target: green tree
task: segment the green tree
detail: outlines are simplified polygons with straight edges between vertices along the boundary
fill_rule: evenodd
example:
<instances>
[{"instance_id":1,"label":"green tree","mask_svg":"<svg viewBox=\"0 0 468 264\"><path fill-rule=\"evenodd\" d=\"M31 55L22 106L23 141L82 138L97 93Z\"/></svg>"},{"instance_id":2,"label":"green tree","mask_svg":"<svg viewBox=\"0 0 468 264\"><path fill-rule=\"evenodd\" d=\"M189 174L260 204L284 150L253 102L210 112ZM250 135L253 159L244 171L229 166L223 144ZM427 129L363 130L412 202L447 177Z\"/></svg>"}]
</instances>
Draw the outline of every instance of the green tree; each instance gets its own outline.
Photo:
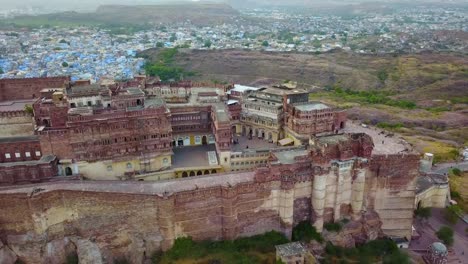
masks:
<instances>
[{"instance_id":1,"label":"green tree","mask_svg":"<svg viewBox=\"0 0 468 264\"><path fill-rule=\"evenodd\" d=\"M453 168L451 169L450 169L449 173L451 174L449 175L461 176L461 172L462 173L460 169L458 168ZM457 153L458 155L458 150Z\"/></svg>"},{"instance_id":2,"label":"green tree","mask_svg":"<svg viewBox=\"0 0 468 264\"><path fill-rule=\"evenodd\" d=\"M461 208L457 205L452 205L446 208L444 214L447 221L453 225L457 223L459 217L458 215L462 212Z\"/></svg>"},{"instance_id":3,"label":"green tree","mask_svg":"<svg viewBox=\"0 0 468 264\"><path fill-rule=\"evenodd\" d=\"M342 228L342 225L339 223L326 223L325 225L324 223L324 228L329 231L331 231L340 232Z\"/></svg>"},{"instance_id":4,"label":"green tree","mask_svg":"<svg viewBox=\"0 0 468 264\"><path fill-rule=\"evenodd\" d=\"M4 71L1 67L0 70L0 74L4 74Z\"/></svg>"},{"instance_id":5,"label":"green tree","mask_svg":"<svg viewBox=\"0 0 468 264\"><path fill-rule=\"evenodd\" d=\"M212 46L212 42L209 40L205 40L204 45L204 47L210 48Z\"/></svg>"},{"instance_id":6,"label":"green tree","mask_svg":"<svg viewBox=\"0 0 468 264\"><path fill-rule=\"evenodd\" d=\"M302 221L297 225L293 228L292 235L292 240L295 241L303 241L308 243L312 240L315 240L319 242L323 242L323 239L321 235L316 231L315 227L311 225L309 221Z\"/></svg>"},{"instance_id":7,"label":"green tree","mask_svg":"<svg viewBox=\"0 0 468 264\"><path fill-rule=\"evenodd\" d=\"M262 43L262 46L266 47L270 46L269 45L268 41L264 40Z\"/></svg>"},{"instance_id":8,"label":"green tree","mask_svg":"<svg viewBox=\"0 0 468 264\"><path fill-rule=\"evenodd\" d=\"M156 47L161 48L165 47L164 46L164 43L162 42L157 42L156 45Z\"/></svg>"},{"instance_id":9,"label":"green tree","mask_svg":"<svg viewBox=\"0 0 468 264\"><path fill-rule=\"evenodd\" d=\"M162 64L153 64L155 65L148 64L145 68L146 73L151 76L159 76L159 77L162 81L179 80L181 79L183 72L182 68L172 67L166 66Z\"/></svg>"},{"instance_id":10,"label":"green tree","mask_svg":"<svg viewBox=\"0 0 468 264\"><path fill-rule=\"evenodd\" d=\"M431 207L421 207L417 209L414 212L416 216L422 218L426 219L430 217L431 215Z\"/></svg>"},{"instance_id":11,"label":"green tree","mask_svg":"<svg viewBox=\"0 0 468 264\"><path fill-rule=\"evenodd\" d=\"M379 70L377 74L378 79L382 82L385 82L386 81L388 77L388 73L383 69L381 70Z\"/></svg>"},{"instance_id":12,"label":"green tree","mask_svg":"<svg viewBox=\"0 0 468 264\"><path fill-rule=\"evenodd\" d=\"M70 65L68 63L64 61L63 63L62 61L62 67L67 67Z\"/></svg>"},{"instance_id":13,"label":"green tree","mask_svg":"<svg viewBox=\"0 0 468 264\"><path fill-rule=\"evenodd\" d=\"M59 42L59 43L63 43L67 44L68 43L65 39L61 39Z\"/></svg>"},{"instance_id":14,"label":"green tree","mask_svg":"<svg viewBox=\"0 0 468 264\"><path fill-rule=\"evenodd\" d=\"M27 103L24 107L25 112L32 115L34 111L33 110L32 106L28 104Z\"/></svg>"},{"instance_id":15,"label":"green tree","mask_svg":"<svg viewBox=\"0 0 468 264\"><path fill-rule=\"evenodd\" d=\"M320 39L319 41L316 37L316 39L314 39L313 43L313 47L317 49L322 47L322 45L320 41Z\"/></svg>"},{"instance_id":16,"label":"green tree","mask_svg":"<svg viewBox=\"0 0 468 264\"><path fill-rule=\"evenodd\" d=\"M453 231L450 227L446 226L442 227L436 233L437 237L443 241L447 246L451 246L453 243L453 236L454 232Z\"/></svg>"}]
</instances>

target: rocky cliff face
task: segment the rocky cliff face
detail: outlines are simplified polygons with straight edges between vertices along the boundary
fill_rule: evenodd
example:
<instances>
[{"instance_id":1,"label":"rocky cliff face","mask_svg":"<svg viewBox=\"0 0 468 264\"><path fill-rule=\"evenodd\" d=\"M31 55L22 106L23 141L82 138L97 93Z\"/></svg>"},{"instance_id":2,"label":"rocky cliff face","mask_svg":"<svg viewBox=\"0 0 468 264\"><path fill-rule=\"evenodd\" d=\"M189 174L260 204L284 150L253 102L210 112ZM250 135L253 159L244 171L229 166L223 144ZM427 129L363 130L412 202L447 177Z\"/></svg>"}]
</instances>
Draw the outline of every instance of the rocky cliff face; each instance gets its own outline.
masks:
<instances>
[{"instance_id":1,"label":"rocky cliff face","mask_svg":"<svg viewBox=\"0 0 468 264\"><path fill-rule=\"evenodd\" d=\"M354 247L360 244L383 237L384 235L381 228L382 227L382 223L377 213L372 211L370 211L363 214L362 218L358 220L348 222L343 225L343 229L339 232L332 232L324 230L322 234L325 240L330 241L335 245L345 247Z\"/></svg>"}]
</instances>

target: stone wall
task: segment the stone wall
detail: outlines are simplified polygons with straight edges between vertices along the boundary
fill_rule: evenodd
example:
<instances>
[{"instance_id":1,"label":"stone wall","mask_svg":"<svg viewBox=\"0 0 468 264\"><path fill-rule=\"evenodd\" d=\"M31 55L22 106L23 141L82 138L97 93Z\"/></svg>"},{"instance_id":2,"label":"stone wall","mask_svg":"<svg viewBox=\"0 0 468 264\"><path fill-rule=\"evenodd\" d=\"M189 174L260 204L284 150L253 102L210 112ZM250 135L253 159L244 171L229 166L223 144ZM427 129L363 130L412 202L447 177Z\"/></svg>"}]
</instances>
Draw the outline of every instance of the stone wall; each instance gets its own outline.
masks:
<instances>
[{"instance_id":1,"label":"stone wall","mask_svg":"<svg viewBox=\"0 0 468 264\"><path fill-rule=\"evenodd\" d=\"M413 217L416 183L419 173L418 169L420 157L418 154L397 154L393 155L376 155L372 157L370 173L366 177L366 185L365 192L367 198L364 203L366 208L374 210L378 213L383 223L382 229L384 233L394 236L406 237L410 237Z\"/></svg>"},{"instance_id":2,"label":"stone wall","mask_svg":"<svg viewBox=\"0 0 468 264\"><path fill-rule=\"evenodd\" d=\"M32 116L23 111L17 112L13 115L9 113L0 113L0 134L2 137L19 136L25 136L32 135L34 130L34 126Z\"/></svg>"},{"instance_id":3,"label":"stone wall","mask_svg":"<svg viewBox=\"0 0 468 264\"><path fill-rule=\"evenodd\" d=\"M196 240L211 239L232 239L242 236L250 236L272 230L276 230L290 237L293 226L301 221L310 221L321 231L324 223L348 218L356 222L364 220L362 227L352 227L351 242L374 238L381 235L380 229L387 235L410 237L415 194L415 180L418 173L418 154L371 155L366 151L369 138L362 137L350 136L351 143L342 142L331 147L340 146L342 160L328 159L337 153L326 151L319 143L311 155L297 156L294 163L273 163L260 167L254 172L194 177L162 182L79 182L60 182L38 185L39 192L32 194L33 186L0 191L0 238L20 259L29 263L37 263L48 258L60 258L66 250L74 250L87 257L92 256L105 263L112 263L113 257L125 257L132 263L139 263L156 250L170 248L175 238L190 235ZM60 254L53 254L45 249L59 247ZM359 230L374 230L361 236ZM367 221L370 213L373 221Z\"/></svg>"},{"instance_id":4,"label":"stone wall","mask_svg":"<svg viewBox=\"0 0 468 264\"><path fill-rule=\"evenodd\" d=\"M70 77L49 77L45 78L35 78L13 79L4 79L0 80L0 101L14 100L25 99L38 98L40 95L40 91L45 88L63 88L67 85L70 80Z\"/></svg>"}]
</instances>

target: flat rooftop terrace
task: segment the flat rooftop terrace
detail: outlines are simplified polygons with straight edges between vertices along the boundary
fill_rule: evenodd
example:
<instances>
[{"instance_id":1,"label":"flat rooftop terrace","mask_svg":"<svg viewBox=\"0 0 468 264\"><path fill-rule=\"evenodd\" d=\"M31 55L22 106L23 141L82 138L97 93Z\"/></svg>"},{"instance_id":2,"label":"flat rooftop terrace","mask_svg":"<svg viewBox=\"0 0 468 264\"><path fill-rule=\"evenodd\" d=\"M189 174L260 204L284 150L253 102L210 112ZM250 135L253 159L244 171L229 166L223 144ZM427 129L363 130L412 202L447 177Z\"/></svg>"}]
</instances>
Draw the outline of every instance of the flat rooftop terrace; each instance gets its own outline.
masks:
<instances>
[{"instance_id":1,"label":"flat rooftop terrace","mask_svg":"<svg viewBox=\"0 0 468 264\"><path fill-rule=\"evenodd\" d=\"M370 126L364 127L358 123L352 121L348 121L344 130L342 130L346 133L364 133L372 137L374 144L373 154L389 154L408 153L414 151L412 147L400 136L397 134L380 129L376 127Z\"/></svg>"},{"instance_id":2,"label":"flat rooftop terrace","mask_svg":"<svg viewBox=\"0 0 468 264\"><path fill-rule=\"evenodd\" d=\"M16 186L0 187L0 194L23 194L30 196L34 189L39 188L43 190L34 195L39 195L47 192L63 190L83 192L118 193L157 195L161 197L165 195L169 196L173 193L220 186L228 187L237 185L246 182L252 182L255 176L253 172L245 172L241 173L232 173L203 176L175 179L165 181L151 182L129 181L62 181Z\"/></svg>"},{"instance_id":3,"label":"flat rooftop terrace","mask_svg":"<svg viewBox=\"0 0 468 264\"><path fill-rule=\"evenodd\" d=\"M199 167L216 166L219 164L216 159L216 164L213 163L213 158L210 159L212 160L210 163L209 152L216 152L216 148L214 144L210 144L208 145L191 146L181 147L177 147L173 148L174 155L173 157L172 168L176 168Z\"/></svg>"},{"instance_id":4,"label":"flat rooftop terrace","mask_svg":"<svg viewBox=\"0 0 468 264\"><path fill-rule=\"evenodd\" d=\"M240 152L247 149L256 150L262 150L276 148L280 147L277 144L273 143L269 143L268 141L254 137L252 139L248 139L248 137L242 136L235 136L234 134L233 139L239 143L237 144L232 144L231 150L234 152Z\"/></svg>"},{"instance_id":5,"label":"flat rooftop terrace","mask_svg":"<svg viewBox=\"0 0 468 264\"><path fill-rule=\"evenodd\" d=\"M24 111L26 105L31 105L38 99L29 99L27 100L20 100L6 101L0 102L0 112L9 112L20 111Z\"/></svg>"}]
</instances>

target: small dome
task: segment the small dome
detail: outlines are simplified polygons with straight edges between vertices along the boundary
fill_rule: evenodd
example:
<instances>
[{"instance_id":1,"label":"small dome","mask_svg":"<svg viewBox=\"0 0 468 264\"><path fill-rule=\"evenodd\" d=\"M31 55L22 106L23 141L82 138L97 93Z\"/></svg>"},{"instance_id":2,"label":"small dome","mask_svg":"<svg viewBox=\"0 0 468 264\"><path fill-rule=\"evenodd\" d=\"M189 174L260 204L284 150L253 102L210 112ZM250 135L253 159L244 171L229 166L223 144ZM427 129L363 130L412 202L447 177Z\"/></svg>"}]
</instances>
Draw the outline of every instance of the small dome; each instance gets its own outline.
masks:
<instances>
[{"instance_id":1,"label":"small dome","mask_svg":"<svg viewBox=\"0 0 468 264\"><path fill-rule=\"evenodd\" d=\"M445 245L443 243L439 242L434 242L431 247L432 251L439 254L443 254L447 253L447 249Z\"/></svg>"}]
</instances>

